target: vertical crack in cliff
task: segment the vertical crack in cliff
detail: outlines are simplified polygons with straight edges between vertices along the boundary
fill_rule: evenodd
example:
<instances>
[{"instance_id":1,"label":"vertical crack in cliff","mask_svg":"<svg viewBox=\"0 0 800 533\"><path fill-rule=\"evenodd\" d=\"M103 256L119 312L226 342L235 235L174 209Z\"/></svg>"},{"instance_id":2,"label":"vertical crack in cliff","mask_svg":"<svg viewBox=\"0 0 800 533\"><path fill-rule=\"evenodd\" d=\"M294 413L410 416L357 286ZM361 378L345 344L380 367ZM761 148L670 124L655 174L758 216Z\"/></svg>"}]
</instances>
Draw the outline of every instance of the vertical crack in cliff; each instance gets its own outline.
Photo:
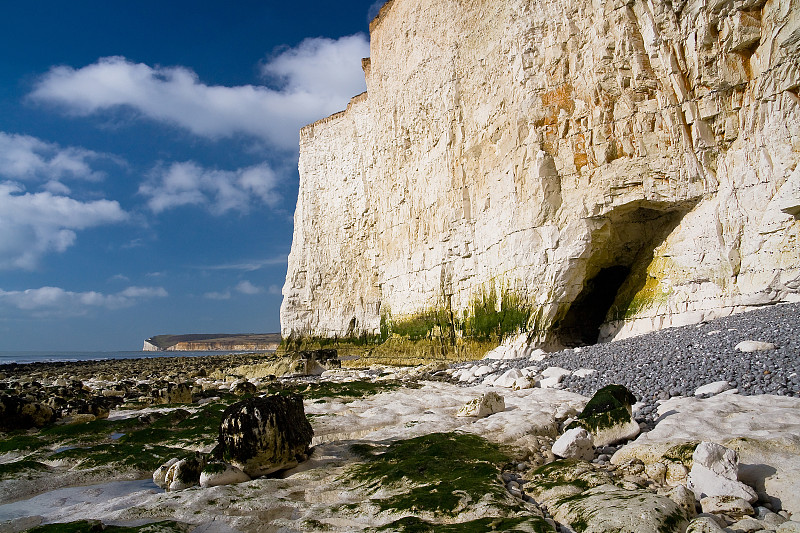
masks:
<instances>
[{"instance_id":1,"label":"vertical crack in cliff","mask_svg":"<svg viewBox=\"0 0 800 533\"><path fill-rule=\"evenodd\" d=\"M642 302L644 288L650 275L647 271L654 259L654 251L678 225L685 215L695 203L668 205L652 202L640 201L614 209L603 217L592 221L598 226L592 233L589 257L580 290L562 312L562 317L554 323L551 338L559 345L567 347L584 346L609 339L601 337L601 328L611 322L623 320L648 302Z\"/></svg>"}]
</instances>

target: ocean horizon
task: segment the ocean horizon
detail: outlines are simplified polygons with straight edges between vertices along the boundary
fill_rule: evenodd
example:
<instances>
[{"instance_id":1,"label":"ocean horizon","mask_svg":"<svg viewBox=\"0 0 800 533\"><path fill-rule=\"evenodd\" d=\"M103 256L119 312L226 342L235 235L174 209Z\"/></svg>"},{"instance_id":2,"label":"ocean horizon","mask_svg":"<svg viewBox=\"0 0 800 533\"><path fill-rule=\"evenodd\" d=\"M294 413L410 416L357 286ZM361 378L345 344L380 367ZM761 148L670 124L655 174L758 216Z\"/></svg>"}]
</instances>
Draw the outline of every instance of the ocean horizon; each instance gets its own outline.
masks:
<instances>
[{"instance_id":1,"label":"ocean horizon","mask_svg":"<svg viewBox=\"0 0 800 533\"><path fill-rule=\"evenodd\" d=\"M222 355L237 353L269 353L269 350L225 351L128 351L0 351L0 365L16 363L18 364L89 361L97 360L118 359L155 358L162 357L192 357Z\"/></svg>"}]
</instances>

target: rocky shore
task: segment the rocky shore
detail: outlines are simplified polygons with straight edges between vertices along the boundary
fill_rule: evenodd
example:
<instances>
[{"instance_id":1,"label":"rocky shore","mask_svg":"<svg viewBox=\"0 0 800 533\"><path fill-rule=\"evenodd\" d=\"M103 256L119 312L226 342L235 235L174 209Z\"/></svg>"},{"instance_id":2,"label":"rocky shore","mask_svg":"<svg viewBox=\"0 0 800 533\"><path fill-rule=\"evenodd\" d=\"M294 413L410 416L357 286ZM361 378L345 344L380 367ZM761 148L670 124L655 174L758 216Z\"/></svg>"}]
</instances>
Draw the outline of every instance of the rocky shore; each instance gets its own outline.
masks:
<instances>
[{"instance_id":1,"label":"rocky shore","mask_svg":"<svg viewBox=\"0 0 800 533\"><path fill-rule=\"evenodd\" d=\"M519 337L487 354L487 359L454 365L341 369L332 353L300 354L287 358L241 355L10 365L0 368L3 431L0 435L0 531L56 531L47 524L69 522L88 527L160 528L164 531L406 531L711 532L800 531L800 396L798 388L800 305L770 307L695 326L686 326L623 341L546 354L528 349ZM167 492L153 486L122 491L120 482L154 478ZM81 497L63 496L63 490L83 491Z\"/></svg>"}]
</instances>

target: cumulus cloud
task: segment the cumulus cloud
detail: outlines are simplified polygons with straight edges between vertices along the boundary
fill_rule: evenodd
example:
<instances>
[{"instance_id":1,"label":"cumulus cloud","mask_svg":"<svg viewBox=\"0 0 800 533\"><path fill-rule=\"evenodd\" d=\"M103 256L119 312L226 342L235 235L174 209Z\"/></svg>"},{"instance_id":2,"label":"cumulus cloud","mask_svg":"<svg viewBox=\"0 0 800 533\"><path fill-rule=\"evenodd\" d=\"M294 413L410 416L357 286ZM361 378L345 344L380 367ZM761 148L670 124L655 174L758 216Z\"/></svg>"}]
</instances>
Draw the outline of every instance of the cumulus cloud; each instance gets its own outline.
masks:
<instances>
[{"instance_id":1,"label":"cumulus cloud","mask_svg":"<svg viewBox=\"0 0 800 533\"><path fill-rule=\"evenodd\" d=\"M62 147L56 144L46 142L31 136L0 132L0 176L8 179L24 181L37 180L48 182L48 190L63 192L69 190L59 180L70 178L97 180L103 177L102 173L93 169L89 162L108 156L78 147Z\"/></svg>"},{"instance_id":2,"label":"cumulus cloud","mask_svg":"<svg viewBox=\"0 0 800 533\"><path fill-rule=\"evenodd\" d=\"M253 203L257 201L272 207L279 203L280 197L276 190L278 183L277 176L268 165L262 164L232 171L227 171L204 168L193 162L182 162L155 169L148 180L140 186L139 193L148 198L147 205L156 214L172 208L190 205L207 207L213 214L220 215L230 211L247 212Z\"/></svg>"},{"instance_id":3,"label":"cumulus cloud","mask_svg":"<svg viewBox=\"0 0 800 533\"><path fill-rule=\"evenodd\" d=\"M228 300L231 298L231 294L229 290L219 292L208 292L204 294L204 298L215 300Z\"/></svg>"},{"instance_id":4,"label":"cumulus cloud","mask_svg":"<svg viewBox=\"0 0 800 533\"><path fill-rule=\"evenodd\" d=\"M234 287L221 291L208 292L204 294L205 298L213 300L227 300L231 299L233 292L246 295L254 295L263 293L264 289L253 284L249 281L243 280Z\"/></svg>"},{"instance_id":5,"label":"cumulus cloud","mask_svg":"<svg viewBox=\"0 0 800 533\"><path fill-rule=\"evenodd\" d=\"M73 115L84 116L120 107L132 109L147 118L172 124L204 137L215 138L244 134L258 137L277 147L295 150L297 145L297 131L301 126L344 108L349 99L366 89L360 59L370 54L367 37L359 34L338 39L307 39L294 48L285 49L267 61L262 67L263 72L277 82L275 86L248 85L232 87L207 85L189 68L154 66L132 62L120 56L101 58L96 63L77 69L67 66L56 66L39 80L30 96L35 100L59 105Z\"/></svg>"},{"instance_id":6,"label":"cumulus cloud","mask_svg":"<svg viewBox=\"0 0 800 533\"><path fill-rule=\"evenodd\" d=\"M236 291L242 294L249 295L254 295L263 292L263 289L254 285L250 282L245 280L237 284L235 288Z\"/></svg>"},{"instance_id":7,"label":"cumulus cloud","mask_svg":"<svg viewBox=\"0 0 800 533\"><path fill-rule=\"evenodd\" d=\"M27 193L19 183L3 182L0 186L0 269L33 269L43 255L50 252L62 252L74 244L77 236L76 231L107 224L116 223L126 220L128 216L116 201L98 200L85 202L47 192Z\"/></svg>"},{"instance_id":8,"label":"cumulus cloud","mask_svg":"<svg viewBox=\"0 0 800 533\"><path fill-rule=\"evenodd\" d=\"M22 291L7 291L0 289L0 310L10 310L21 311L36 317L62 317L83 315L93 309L118 309L132 306L144 299L168 297L167 291L161 287L141 287L133 286L114 294L105 294L93 291L83 292L76 292L68 291L58 287L51 287L47 286L36 289L29 289Z\"/></svg>"}]
</instances>

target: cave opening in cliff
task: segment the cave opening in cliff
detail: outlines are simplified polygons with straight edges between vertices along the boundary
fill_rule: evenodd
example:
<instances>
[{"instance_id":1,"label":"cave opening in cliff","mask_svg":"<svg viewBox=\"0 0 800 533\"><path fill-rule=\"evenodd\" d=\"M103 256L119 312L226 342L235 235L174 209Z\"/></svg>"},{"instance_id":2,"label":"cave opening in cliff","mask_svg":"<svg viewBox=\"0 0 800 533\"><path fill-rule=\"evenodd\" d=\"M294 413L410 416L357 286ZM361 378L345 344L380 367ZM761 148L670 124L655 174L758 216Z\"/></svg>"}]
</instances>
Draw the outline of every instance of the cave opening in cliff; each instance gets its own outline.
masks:
<instances>
[{"instance_id":1,"label":"cave opening in cliff","mask_svg":"<svg viewBox=\"0 0 800 533\"><path fill-rule=\"evenodd\" d=\"M566 347L586 346L607 340L604 335L612 335L619 320L628 317L634 297L644 288L648 278L648 269L652 264L655 250L677 226L693 204L681 205L661 205L649 202L638 202L613 210L601 219L596 220L591 236L590 254L587 260L582 280L576 280L579 289L562 316L553 327L554 339L558 345Z\"/></svg>"},{"instance_id":2,"label":"cave opening in cliff","mask_svg":"<svg viewBox=\"0 0 800 533\"><path fill-rule=\"evenodd\" d=\"M603 269L594 277L586 282L582 291L571 305L567 314L561 322L558 329L561 344L567 347L584 346L594 344L598 342L601 326L606 320L607 313L612 305L620 288L630 274L630 268L623 266L617 265Z\"/></svg>"}]
</instances>

